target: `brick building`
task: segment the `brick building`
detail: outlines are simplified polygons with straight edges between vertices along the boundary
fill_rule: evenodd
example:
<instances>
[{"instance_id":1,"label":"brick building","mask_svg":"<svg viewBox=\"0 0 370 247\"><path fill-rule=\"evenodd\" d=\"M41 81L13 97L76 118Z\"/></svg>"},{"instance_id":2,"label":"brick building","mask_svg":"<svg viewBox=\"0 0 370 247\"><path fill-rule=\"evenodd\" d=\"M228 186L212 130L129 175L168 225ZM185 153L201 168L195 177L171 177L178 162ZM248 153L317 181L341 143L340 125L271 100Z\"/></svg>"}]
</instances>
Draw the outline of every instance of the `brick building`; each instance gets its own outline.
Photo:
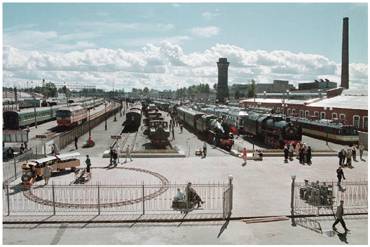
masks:
<instances>
[{"instance_id":1,"label":"brick building","mask_svg":"<svg viewBox=\"0 0 370 247\"><path fill-rule=\"evenodd\" d=\"M368 128L368 95L360 95L344 94L339 96L331 98L304 100L282 99L264 99L260 98L241 100L239 104L243 107L265 107L274 109L277 112L283 113L289 116L293 116L310 118L331 119L339 119L342 123L355 126L358 130L367 132Z\"/></svg>"}]
</instances>

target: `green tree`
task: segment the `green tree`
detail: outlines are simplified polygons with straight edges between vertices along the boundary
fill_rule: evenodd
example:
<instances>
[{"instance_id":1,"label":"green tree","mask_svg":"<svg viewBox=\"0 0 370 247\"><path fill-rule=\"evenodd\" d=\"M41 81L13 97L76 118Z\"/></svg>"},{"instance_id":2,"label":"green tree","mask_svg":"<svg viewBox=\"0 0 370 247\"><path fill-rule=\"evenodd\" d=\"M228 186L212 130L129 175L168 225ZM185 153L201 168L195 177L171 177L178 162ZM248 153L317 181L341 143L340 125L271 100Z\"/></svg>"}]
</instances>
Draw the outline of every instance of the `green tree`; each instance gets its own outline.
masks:
<instances>
[{"instance_id":1,"label":"green tree","mask_svg":"<svg viewBox=\"0 0 370 247\"><path fill-rule=\"evenodd\" d=\"M251 98L255 97L256 95L256 89L255 80L252 79L251 82L251 84L248 91L248 97Z\"/></svg>"}]
</instances>

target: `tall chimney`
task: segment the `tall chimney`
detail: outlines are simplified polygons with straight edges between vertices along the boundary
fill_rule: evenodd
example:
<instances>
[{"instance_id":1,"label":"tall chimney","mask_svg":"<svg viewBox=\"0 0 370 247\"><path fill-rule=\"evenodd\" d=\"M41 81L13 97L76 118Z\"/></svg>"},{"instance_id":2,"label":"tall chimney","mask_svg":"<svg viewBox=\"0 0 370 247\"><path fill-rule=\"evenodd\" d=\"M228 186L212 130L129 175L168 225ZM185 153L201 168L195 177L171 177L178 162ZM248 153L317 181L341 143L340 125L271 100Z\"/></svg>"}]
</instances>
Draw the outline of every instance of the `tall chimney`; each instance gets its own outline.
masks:
<instances>
[{"instance_id":1,"label":"tall chimney","mask_svg":"<svg viewBox=\"0 0 370 247\"><path fill-rule=\"evenodd\" d=\"M342 44L342 52L341 79L341 86L345 89L349 89L349 45L348 34L349 36L348 23L349 19L350 18L347 17L343 18L343 25Z\"/></svg>"}]
</instances>

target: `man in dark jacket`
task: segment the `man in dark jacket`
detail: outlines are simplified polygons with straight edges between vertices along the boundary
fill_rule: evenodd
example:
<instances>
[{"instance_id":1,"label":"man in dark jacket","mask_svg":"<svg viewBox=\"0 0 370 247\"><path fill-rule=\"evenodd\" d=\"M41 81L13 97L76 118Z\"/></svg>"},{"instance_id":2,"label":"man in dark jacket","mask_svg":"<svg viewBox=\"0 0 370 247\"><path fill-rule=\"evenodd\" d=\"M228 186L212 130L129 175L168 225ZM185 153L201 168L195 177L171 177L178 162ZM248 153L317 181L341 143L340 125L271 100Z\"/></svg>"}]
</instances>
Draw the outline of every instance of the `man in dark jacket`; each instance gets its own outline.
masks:
<instances>
[{"instance_id":1,"label":"man in dark jacket","mask_svg":"<svg viewBox=\"0 0 370 247\"><path fill-rule=\"evenodd\" d=\"M347 229L346 225L343 219L344 212L344 208L343 207L344 201L342 200L341 199L340 204L337 208L337 210L335 216L336 219L333 225L332 226L333 230L337 230L335 226L340 222L345 231L347 232L350 230L348 229Z\"/></svg>"},{"instance_id":2,"label":"man in dark jacket","mask_svg":"<svg viewBox=\"0 0 370 247\"><path fill-rule=\"evenodd\" d=\"M345 179L344 174L341 166L339 166L337 170L336 169L338 181L337 185L340 186L342 177L345 181Z\"/></svg>"},{"instance_id":3,"label":"man in dark jacket","mask_svg":"<svg viewBox=\"0 0 370 247\"><path fill-rule=\"evenodd\" d=\"M289 150L287 145L285 145L284 148L284 159L285 163L288 163Z\"/></svg>"}]
</instances>

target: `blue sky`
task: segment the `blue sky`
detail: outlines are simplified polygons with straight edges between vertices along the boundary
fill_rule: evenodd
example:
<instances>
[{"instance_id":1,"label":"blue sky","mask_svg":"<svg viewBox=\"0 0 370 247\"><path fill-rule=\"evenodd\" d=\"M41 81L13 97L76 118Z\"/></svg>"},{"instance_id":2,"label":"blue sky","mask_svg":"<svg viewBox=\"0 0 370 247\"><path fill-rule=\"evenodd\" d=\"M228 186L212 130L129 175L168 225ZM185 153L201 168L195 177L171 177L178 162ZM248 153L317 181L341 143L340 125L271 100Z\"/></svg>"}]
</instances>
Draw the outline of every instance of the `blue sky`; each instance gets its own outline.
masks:
<instances>
[{"instance_id":1,"label":"blue sky","mask_svg":"<svg viewBox=\"0 0 370 247\"><path fill-rule=\"evenodd\" d=\"M350 60L354 85L367 84L368 38L367 4L322 3L318 4L267 3L263 4L242 3L194 4L187 3L175 4L168 3L152 4L145 3L135 4L53 4L7 3L3 5L4 63L4 83L28 80L40 80L41 75L53 81L63 80L80 81L105 86L114 80L116 84L125 88L148 86L162 88L173 87L175 82L185 86L201 82L214 83L217 76L215 64L218 56L228 56L231 63L230 79L232 83L244 83L253 78L263 83L275 79L288 79L292 81L305 81L323 77L338 81L338 65L341 61L341 46L342 18L346 16L350 18ZM72 57L79 62L71 61ZM113 60L119 61L115 65ZM125 80L121 76L130 78Z\"/></svg>"}]
</instances>

